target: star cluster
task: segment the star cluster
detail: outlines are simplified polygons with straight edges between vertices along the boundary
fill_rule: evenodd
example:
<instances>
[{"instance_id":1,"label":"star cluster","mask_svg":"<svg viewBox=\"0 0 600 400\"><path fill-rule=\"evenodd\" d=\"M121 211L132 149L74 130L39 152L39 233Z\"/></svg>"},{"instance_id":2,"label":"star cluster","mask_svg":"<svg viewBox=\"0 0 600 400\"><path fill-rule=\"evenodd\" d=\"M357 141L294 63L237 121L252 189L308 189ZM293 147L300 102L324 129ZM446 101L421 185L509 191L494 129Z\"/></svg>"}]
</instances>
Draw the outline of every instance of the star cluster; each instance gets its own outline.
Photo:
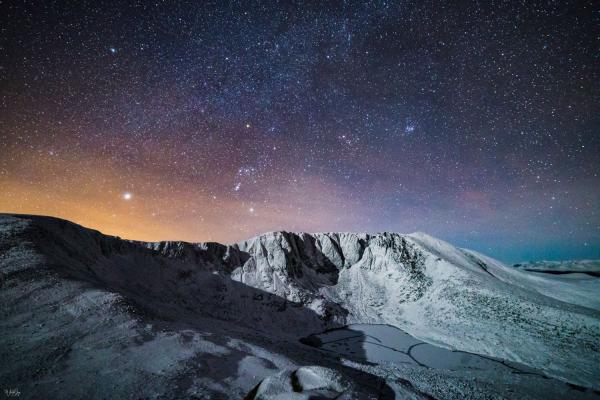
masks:
<instances>
[{"instance_id":1,"label":"star cluster","mask_svg":"<svg viewBox=\"0 0 600 400\"><path fill-rule=\"evenodd\" d=\"M320 2L189 2L179 1L75 2L0 2L0 211L57 215L126 238L150 240L166 239L236 241L268 230L406 232L419 230L506 260L600 256L600 9L595 2L461 2L457 4L424 1Z\"/></svg>"}]
</instances>

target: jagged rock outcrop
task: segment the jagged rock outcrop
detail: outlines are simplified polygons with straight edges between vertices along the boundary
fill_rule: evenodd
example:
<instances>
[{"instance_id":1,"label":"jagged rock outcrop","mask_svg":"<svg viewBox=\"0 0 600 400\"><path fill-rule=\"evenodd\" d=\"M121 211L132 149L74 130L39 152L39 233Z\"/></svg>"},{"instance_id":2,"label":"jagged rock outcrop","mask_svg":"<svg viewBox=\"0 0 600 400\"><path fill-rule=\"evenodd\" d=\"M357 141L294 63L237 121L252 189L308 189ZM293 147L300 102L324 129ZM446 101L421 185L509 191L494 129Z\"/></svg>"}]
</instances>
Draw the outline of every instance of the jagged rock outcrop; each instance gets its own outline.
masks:
<instances>
[{"instance_id":1,"label":"jagged rock outcrop","mask_svg":"<svg viewBox=\"0 0 600 400\"><path fill-rule=\"evenodd\" d=\"M293 370L285 370L275 375L268 377L259 383L245 398L245 400L263 400L288 399L306 400L311 399L342 399L351 400L370 399L369 393L361 393L354 383L345 378L338 372L334 370L317 366L306 366Z\"/></svg>"}]
</instances>

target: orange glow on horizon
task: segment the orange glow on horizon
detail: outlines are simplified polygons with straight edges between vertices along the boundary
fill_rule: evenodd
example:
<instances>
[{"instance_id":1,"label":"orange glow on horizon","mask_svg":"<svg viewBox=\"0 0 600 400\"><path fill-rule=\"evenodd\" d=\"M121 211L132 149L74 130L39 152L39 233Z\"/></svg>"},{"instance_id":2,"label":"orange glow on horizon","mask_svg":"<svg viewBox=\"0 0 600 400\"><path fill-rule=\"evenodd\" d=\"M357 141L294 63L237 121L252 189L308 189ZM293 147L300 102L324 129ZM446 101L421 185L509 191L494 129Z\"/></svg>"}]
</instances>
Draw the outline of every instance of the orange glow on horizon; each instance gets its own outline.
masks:
<instances>
[{"instance_id":1,"label":"orange glow on horizon","mask_svg":"<svg viewBox=\"0 0 600 400\"><path fill-rule=\"evenodd\" d=\"M297 231L321 231L347 228L356 212L349 212L347 218L334 218L340 207L347 207L346 200L317 179L304 179L301 187L297 185L282 186L268 203L226 192L207 192L204 188L181 184L163 185L151 170L128 176L118 173L114 165L102 160L91 160L84 163L68 159L58 160L50 157L30 156L31 163L26 166L28 179L11 179L0 175L0 212L7 213L46 215L65 219L106 234L141 241L179 240L191 242L212 241L230 244L268 231L280 230Z\"/></svg>"}]
</instances>

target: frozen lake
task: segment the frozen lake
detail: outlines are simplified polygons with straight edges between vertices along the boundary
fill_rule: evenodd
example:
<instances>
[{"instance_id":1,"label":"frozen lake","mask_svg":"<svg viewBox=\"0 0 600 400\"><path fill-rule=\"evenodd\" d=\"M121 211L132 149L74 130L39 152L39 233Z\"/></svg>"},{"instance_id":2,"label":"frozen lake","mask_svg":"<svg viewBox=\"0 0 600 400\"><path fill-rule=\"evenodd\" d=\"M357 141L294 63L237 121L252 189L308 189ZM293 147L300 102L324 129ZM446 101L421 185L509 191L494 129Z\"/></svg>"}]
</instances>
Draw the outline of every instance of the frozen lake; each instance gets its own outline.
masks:
<instances>
[{"instance_id":1,"label":"frozen lake","mask_svg":"<svg viewBox=\"0 0 600 400\"><path fill-rule=\"evenodd\" d=\"M387 325L353 324L342 328L336 329L313 335L303 340L304 343L332 352L351 359L357 359L377 364L386 363L400 363L439 369L452 370L477 370L534 373L534 371L524 366L466 352L451 350L420 341L400 329Z\"/></svg>"}]
</instances>

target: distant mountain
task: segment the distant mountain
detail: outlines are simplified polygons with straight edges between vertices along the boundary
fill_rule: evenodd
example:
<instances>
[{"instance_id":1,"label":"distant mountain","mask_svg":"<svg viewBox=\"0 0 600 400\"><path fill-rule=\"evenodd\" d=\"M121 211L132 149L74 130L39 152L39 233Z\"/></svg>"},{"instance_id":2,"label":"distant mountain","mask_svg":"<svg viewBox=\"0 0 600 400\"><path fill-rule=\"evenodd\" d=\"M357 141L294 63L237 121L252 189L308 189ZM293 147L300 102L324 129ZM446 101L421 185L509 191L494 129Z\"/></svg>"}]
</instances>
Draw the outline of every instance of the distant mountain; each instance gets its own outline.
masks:
<instances>
[{"instance_id":1,"label":"distant mountain","mask_svg":"<svg viewBox=\"0 0 600 400\"><path fill-rule=\"evenodd\" d=\"M565 261L545 261L527 262L516 264L513 267L529 271L559 275L563 275L576 273L585 274L596 277L600 277L600 260L567 260Z\"/></svg>"},{"instance_id":2,"label":"distant mountain","mask_svg":"<svg viewBox=\"0 0 600 400\"><path fill-rule=\"evenodd\" d=\"M302 371L304 382L313 382L313 372L325 367L336 380L326 392L337 396L346 389L340 382L351 382L352 398L393 398L393 394L418 398L458 398L481 391L481 397L502 393L509 386L534 398L594 397L595 393L584 388L600 389L600 279L565 280L508 266L473 251L461 249L422 233L408 234L300 233L272 232L235 244L168 242L149 243L121 240L57 218L0 214L0 301L3 316L0 326L0 387L19 387L25 398L66 398L147 397L159 393L165 398L241 398L253 388L256 398L269 398L270 387L287 382L294 391L295 371ZM399 365L365 365L301 345L298 338L353 323L392 325L427 343L523 364L543 374L580 386L580 391L551 379L482 374L477 380L463 374ZM308 369L297 369L306 365L319 365Z\"/></svg>"}]
</instances>

